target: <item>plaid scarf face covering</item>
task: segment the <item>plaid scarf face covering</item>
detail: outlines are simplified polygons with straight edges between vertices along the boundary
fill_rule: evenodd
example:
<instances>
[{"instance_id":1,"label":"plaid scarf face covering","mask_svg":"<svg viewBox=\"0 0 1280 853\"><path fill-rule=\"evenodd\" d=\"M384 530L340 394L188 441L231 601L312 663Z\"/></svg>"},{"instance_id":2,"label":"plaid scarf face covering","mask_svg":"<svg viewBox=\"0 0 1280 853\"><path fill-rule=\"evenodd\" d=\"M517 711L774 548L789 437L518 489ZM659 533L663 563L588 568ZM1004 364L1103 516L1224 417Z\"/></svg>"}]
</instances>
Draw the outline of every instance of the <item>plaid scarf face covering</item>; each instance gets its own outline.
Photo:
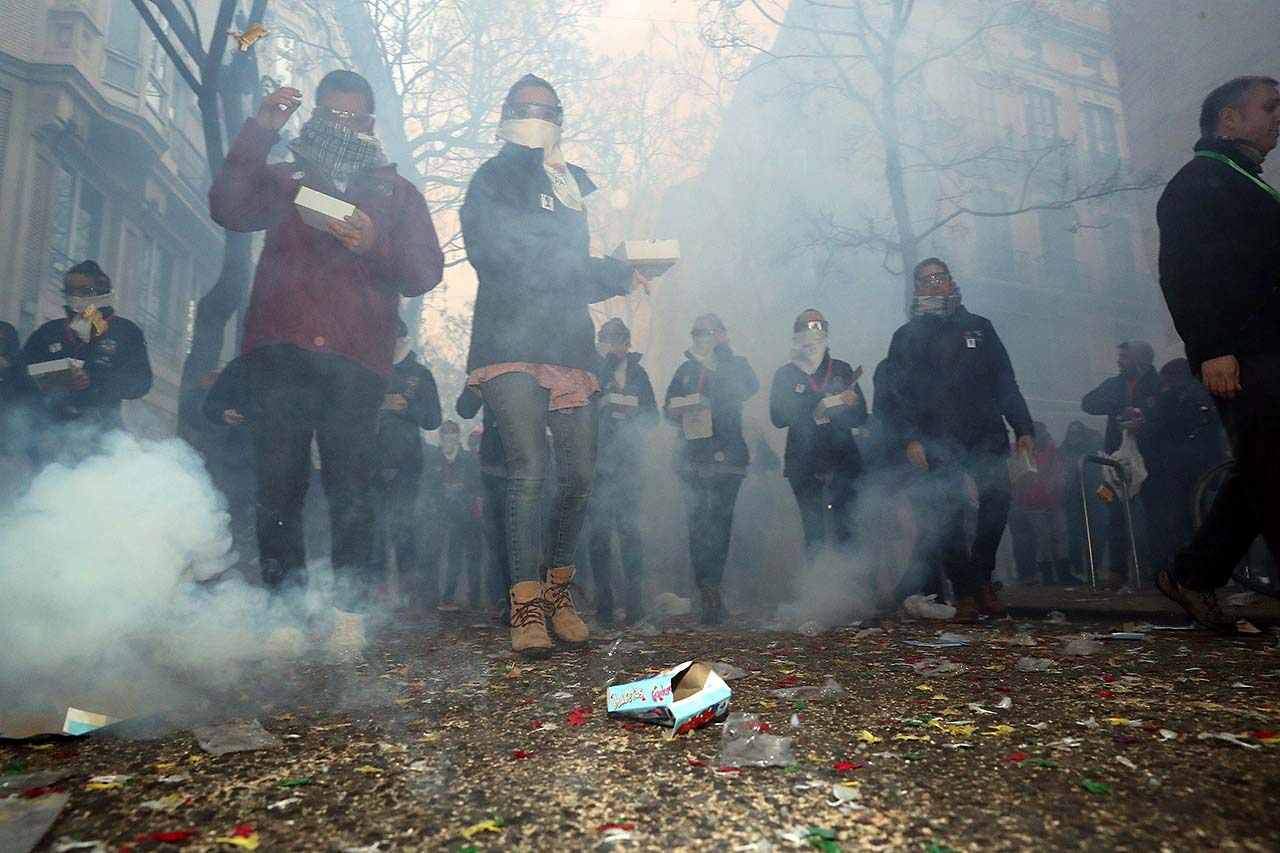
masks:
<instances>
[{"instance_id":1,"label":"plaid scarf face covering","mask_svg":"<svg viewBox=\"0 0 1280 853\"><path fill-rule=\"evenodd\" d=\"M386 165L388 161L376 136L359 133L347 126L312 118L304 124L298 137L288 145L293 153L321 169L338 185L345 185L352 175L370 168Z\"/></svg>"}]
</instances>

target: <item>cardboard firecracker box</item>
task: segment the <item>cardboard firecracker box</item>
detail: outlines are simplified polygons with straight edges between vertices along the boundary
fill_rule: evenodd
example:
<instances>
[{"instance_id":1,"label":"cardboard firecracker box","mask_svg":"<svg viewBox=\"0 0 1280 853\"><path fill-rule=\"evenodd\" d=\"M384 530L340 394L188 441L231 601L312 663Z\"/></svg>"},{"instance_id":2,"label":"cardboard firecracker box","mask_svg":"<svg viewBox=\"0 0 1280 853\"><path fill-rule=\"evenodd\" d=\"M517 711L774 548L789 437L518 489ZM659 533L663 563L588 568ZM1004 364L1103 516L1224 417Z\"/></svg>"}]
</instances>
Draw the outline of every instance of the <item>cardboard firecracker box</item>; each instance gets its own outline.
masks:
<instances>
[{"instance_id":1,"label":"cardboard firecracker box","mask_svg":"<svg viewBox=\"0 0 1280 853\"><path fill-rule=\"evenodd\" d=\"M665 238L664 240L625 240L617 246L612 254L614 258L621 260L634 267L638 267L648 278L662 275L681 259L679 241Z\"/></svg>"},{"instance_id":2,"label":"cardboard firecracker box","mask_svg":"<svg viewBox=\"0 0 1280 853\"><path fill-rule=\"evenodd\" d=\"M728 712L732 691L722 678L707 663L688 661L663 671L649 678L607 688L607 709L609 714L628 717L669 727L668 739L725 716Z\"/></svg>"},{"instance_id":3,"label":"cardboard firecracker box","mask_svg":"<svg viewBox=\"0 0 1280 853\"><path fill-rule=\"evenodd\" d=\"M601 404L613 418L623 418L636 412L639 407L639 396L608 393L602 397Z\"/></svg>"},{"instance_id":4,"label":"cardboard firecracker box","mask_svg":"<svg viewBox=\"0 0 1280 853\"><path fill-rule=\"evenodd\" d=\"M347 225L345 217L353 215L356 208L352 204L304 186L300 188L295 198L294 203L304 223L319 230L328 231L328 225L332 223Z\"/></svg>"},{"instance_id":5,"label":"cardboard firecracker box","mask_svg":"<svg viewBox=\"0 0 1280 853\"><path fill-rule=\"evenodd\" d=\"M82 360L71 358L62 358L28 365L27 370L28 374L42 392L68 387L71 380L71 369L76 368L81 368L85 365Z\"/></svg>"},{"instance_id":6,"label":"cardboard firecracker box","mask_svg":"<svg viewBox=\"0 0 1280 853\"><path fill-rule=\"evenodd\" d=\"M671 415L678 417L688 412L708 405L707 400L700 394L694 394L685 396L671 398L668 404L668 410Z\"/></svg>"}]
</instances>

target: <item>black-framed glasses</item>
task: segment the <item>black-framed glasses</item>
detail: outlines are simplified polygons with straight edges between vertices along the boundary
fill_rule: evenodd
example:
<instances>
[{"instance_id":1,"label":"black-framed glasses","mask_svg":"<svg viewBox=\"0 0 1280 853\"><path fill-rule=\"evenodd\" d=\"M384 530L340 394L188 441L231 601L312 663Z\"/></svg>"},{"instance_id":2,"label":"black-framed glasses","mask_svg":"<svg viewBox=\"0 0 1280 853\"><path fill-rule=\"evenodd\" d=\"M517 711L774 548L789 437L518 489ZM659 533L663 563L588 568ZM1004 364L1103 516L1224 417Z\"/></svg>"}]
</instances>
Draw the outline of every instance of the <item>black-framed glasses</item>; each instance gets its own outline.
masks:
<instances>
[{"instance_id":1,"label":"black-framed glasses","mask_svg":"<svg viewBox=\"0 0 1280 853\"><path fill-rule=\"evenodd\" d=\"M558 105L552 105L534 102L517 102L507 103L504 109L504 118L525 119L536 119L550 122L558 125L562 124L563 116L563 108Z\"/></svg>"},{"instance_id":2,"label":"black-framed glasses","mask_svg":"<svg viewBox=\"0 0 1280 853\"><path fill-rule=\"evenodd\" d=\"M794 331L797 332L808 330L827 331L829 327L828 321L824 319L819 320L818 319L803 321L797 321L794 326Z\"/></svg>"},{"instance_id":3,"label":"black-framed glasses","mask_svg":"<svg viewBox=\"0 0 1280 853\"><path fill-rule=\"evenodd\" d=\"M951 275L945 272L938 272L916 278L916 285L936 285L948 283L952 280Z\"/></svg>"},{"instance_id":4,"label":"black-framed glasses","mask_svg":"<svg viewBox=\"0 0 1280 853\"><path fill-rule=\"evenodd\" d=\"M315 117L337 124L342 124L356 130L366 132L373 127L375 118L372 114L347 111L321 107L316 107L313 113Z\"/></svg>"},{"instance_id":5,"label":"black-framed glasses","mask_svg":"<svg viewBox=\"0 0 1280 853\"><path fill-rule=\"evenodd\" d=\"M705 337L723 334L723 330L717 329L700 329L696 328L691 331L691 335L694 337Z\"/></svg>"}]
</instances>

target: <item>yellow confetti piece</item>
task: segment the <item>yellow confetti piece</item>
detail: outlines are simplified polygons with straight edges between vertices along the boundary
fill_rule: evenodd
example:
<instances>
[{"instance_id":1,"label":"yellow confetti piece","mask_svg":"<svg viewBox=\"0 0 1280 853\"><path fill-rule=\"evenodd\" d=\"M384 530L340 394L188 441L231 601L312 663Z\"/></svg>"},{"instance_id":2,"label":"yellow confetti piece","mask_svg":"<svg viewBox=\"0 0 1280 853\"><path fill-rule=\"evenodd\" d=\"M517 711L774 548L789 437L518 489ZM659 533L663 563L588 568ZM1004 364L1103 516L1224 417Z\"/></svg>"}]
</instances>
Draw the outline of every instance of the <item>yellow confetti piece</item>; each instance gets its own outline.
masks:
<instances>
[{"instance_id":1,"label":"yellow confetti piece","mask_svg":"<svg viewBox=\"0 0 1280 853\"><path fill-rule=\"evenodd\" d=\"M366 774L380 774L384 772L381 768L365 765L355 769L355 772Z\"/></svg>"},{"instance_id":2,"label":"yellow confetti piece","mask_svg":"<svg viewBox=\"0 0 1280 853\"><path fill-rule=\"evenodd\" d=\"M952 725L943 728L944 733L949 735L967 737L972 736L976 731L977 726L969 725Z\"/></svg>"},{"instance_id":3,"label":"yellow confetti piece","mask_svg":"<svg viewBox=\"0 0 1280 853\"><path fill-rule=\"evenodd\" d=\"M834 658L833 663L837 665L844 665L848 662L842 658Z\"/></svg>"},{"instance_id":4,"label":"yellow confetti piece","mask_svg":"<svg viewBox=\"0 0 1280 853\"><path fill-rule=\"evenodd\" d=\"M503 826L494 819L489 819L466 828L461 831L462 836L468 839L482 832L499 832Z\"/></svg>"},{"instance_id":5,"label":"yellow confetti piece","mask_svg":"<svg viewBox=\"0 0 1280 853\"><path fill-rule=\"evenodd\" d=\"M994 727L991 730L981 733L985 736L1007 736L1013 733L1015 730L1013 726L1001 724Z\"/></svg>"},{"instance_id":6,"label":"yellow confetti piece","mask_svg":"<svg viewBox=\"0 0 1280 853\"><path fill-rule=\"evenodd\" d=\"M1113 726L1122 726L1127 724L1130 722L1128 718L1112 717L1107 719L1108 723Z\"/></svg>"},{"instance_id":7,"label":"yellow confetti piece","mask_svg":"<svg viewBox=\"0 0 1280 853\"><path fill-rule=\"evenodd\" d=\"M950 701L948 696L941 694L936 694L933 698L934 701Z\"/></svg>"},{"instance_id":8,"label":"yellow confetti piece","mask_svg":"<svg viewBox=\"0 0 1280 853\"><path fill-rule=\"evenodd\" d=\"M994 664L992 665L986 665L982 668L985 670L998 671L1004 671L1006 668L1006 666L1002 664Z\"/></svg>"},{"instance_id":9,"label":"yellow confetti piece","mask_svg":"<svg viewBox=\"0 0 1280 853\"><path fill-rule=\"evenodd\" d=\"M931 742L932 740L931 736L925 735L919 735L901 734L902 733L894 735L893 740L898 741L922 741Z\"/></svg>"},{"instance_id":10,"label":"yellow confetti piece","mask_svg":"<svg viewBox=\"0 0 1280 853\"><path fill-rule=\"evenodd\" d=\"M177 766L177 762L162 762L149 765L150 768L158 770L168 769Z\"/></svg>"},{"instance_id":11,"label":"yellow confetti piece","mask_svg":"<svg viewBox=\"0 0 1280 853\"><path fill-rule=\"evenodd\" d=\"M406 728L425 728L430 726L430 722L424 719L418 719L406 723Z\"/></svg>"},{"instance_id":12,"label":"yellow confetti piece","mask_svg":"<svg viewBox=\"0 0 1280 853\"><path fill-rule=\"evenodd\" d=\"M811 763L820 764L824 763L823 759L820 758L816 753L811 751L807 756L807 760L811 762Z\"/></svg>"},{"instance_id":13,"label":"yellow confetti piece","mask_svg":"<svg viewBox=\"0 0 1280 853\"><path fill-rule=\"evenodd\" d=\"M84 789L92 791L105 790L109 790L122 787L124 783L120 782L89 782L84 785Z\"/></svg>"},{"instance_id":14,"label":"yellow confetti piece","mask_svg":"<svg viewBox=\"0 0 1280 853\"><path fill-rule=\"evenodd\" d=\"M918 685L913 689L920 692L933 692L934 689L930 686L926 684Z\"/></svg>"},{"instance_id":15,"label":"yellow confetti piece","mask_svg":"<svg viewBox=\"0 0 1280 853\"><path fill-rule=\"evenodd\" d=\"M416 701L412 698L401 698L395 700L395 704L402 705L406 705Z\"/></svg>"},{"instance_id":16,"label":"yellow confetti piece","mask_svg":"<svg viewBox=\"0 0 1280 853\"><path fill-rule=\"evenodd\" d=\"M426 734L419 738L419 741L428 743L433 742L437 740L441 737L441 734L437 732Z\"/></svg>"},{"instance_id":17,"label":"yellow confetti piece","mask_svg":"<svg viewBox=\"0 0 1280 853\"><path fill-rule=\"evenodd\" d=\"M223 837L216 838L215 841L249 850L257 850L260 844L260 837L256 832L247 836Z\"/></svg>"},{"instance_id":18,"label":"yellow confetti piece","mask_svg":"<svg viewBox=\"0 0 1280 853\"><path fill-rule=\"evenodd\" d=\"M1280 735L1275 737L1255 737L1254 739L1261 743L1268 745L1280 745Z\"/></svg>"},{"instance_id":19,"label":"yellow confetti piece","mask_svg":"<svg viewBox=\"0 0 1280 853\"><path fill-rule=\"evenodd\" d=\"M290 713L283 713L274 716L273 719L280 721L290 721L294 719L294 715Z\"/></svg>"},{"instance_id":20,"label":"yellow confetti piece","mask_svg":"<svg viewBox=\"0 0 1280 853\"><path fill-rule=\"evenodd\" d=\"M956 716L962 714L959 710L954 708L950 708L941 711L940 714L948 716Z\"/></svg>"},{"instance_id":21,"label":"yellow confetti piece","mask_svg":"<svg viewBox=\"0 0 1280 853\"><path fill-rule=\"evenodd\" d=\"M883 743L883 738L878 737L868 730L863 730L858 733L857 738L859 741L870 744Z\"/></svg>"},{"instance_id":22,"label":"yellow confetti piece","mask_svg":"<svg viewBox=\"0 0 1280 853\"><path fill-rule=\"evenodd\" d=\"M190 755L188 758L190 764L197 764L203 761L203 756L197 755Z\"/></svg>"},{"instance_id":23,"label":"yellow confetti piece","mask_svg":"<svg viewBox=\"0 0 1280 853\"><path fill-rule=\"evenodd\" d=\"M53 748L53 744L39 744L37 745L29 745L28 748L34 750L50 750Z\"/></svg>"},{"instance_id":24,"label":"yellow confetti piece","mask_svg":"<svg viewBox=\"0 0 1280 853\"><path fill-rule=\"evenodd\" d=\"M762 707L769 708L774 708L778 707L778 703L773 701L764 700L760 700L759 703Z\"/></svg>"}]
</instances>

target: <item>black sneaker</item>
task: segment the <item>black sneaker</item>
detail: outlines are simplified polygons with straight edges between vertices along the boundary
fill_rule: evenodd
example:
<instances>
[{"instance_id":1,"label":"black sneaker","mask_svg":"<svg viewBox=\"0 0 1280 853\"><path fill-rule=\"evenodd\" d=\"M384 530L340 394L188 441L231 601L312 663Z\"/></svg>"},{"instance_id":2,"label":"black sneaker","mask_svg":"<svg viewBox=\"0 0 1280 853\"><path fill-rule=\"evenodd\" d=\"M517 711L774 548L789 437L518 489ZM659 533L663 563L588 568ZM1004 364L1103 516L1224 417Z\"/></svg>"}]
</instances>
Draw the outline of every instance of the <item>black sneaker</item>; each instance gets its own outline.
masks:
<instances>
[{"instance_id":1,"label":"black sneaker","mask_svg":"<svg viewBox=\"0 0 1280 853\"><path fill-rule=\"evenodd\" d=\"M1172 579L1167 571L1161 571L1156 578L1156 585L1163 594L1181 607L1199 623L1206 628L1222 634L1238 634L1236 623L1228 618L1221 609L1215 592L1204 592L1187 588Z\"/></svg>"}]
</instances>

